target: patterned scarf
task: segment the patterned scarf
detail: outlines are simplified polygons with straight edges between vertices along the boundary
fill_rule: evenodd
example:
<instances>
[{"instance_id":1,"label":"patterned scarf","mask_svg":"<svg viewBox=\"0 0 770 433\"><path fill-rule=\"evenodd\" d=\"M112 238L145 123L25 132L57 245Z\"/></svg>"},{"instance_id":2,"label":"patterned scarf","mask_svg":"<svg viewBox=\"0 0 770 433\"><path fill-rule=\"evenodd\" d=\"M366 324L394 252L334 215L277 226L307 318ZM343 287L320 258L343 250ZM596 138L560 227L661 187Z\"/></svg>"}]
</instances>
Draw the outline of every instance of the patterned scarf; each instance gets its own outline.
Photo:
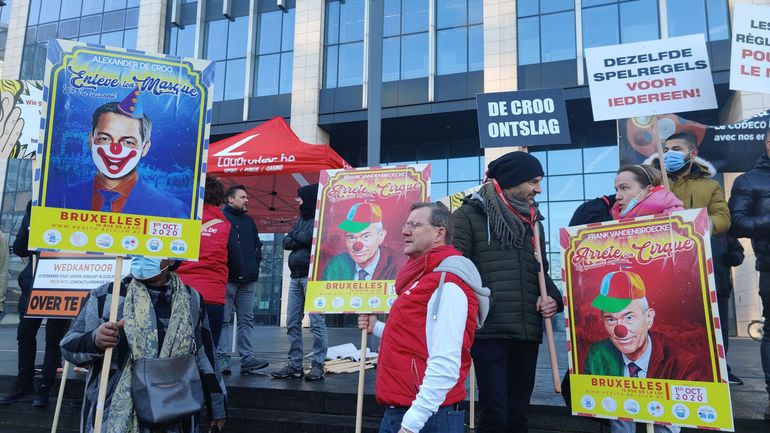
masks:
<instances>
[{"instance_id":1,"label":"patterned scarf","mask_svg":"<svg viewBox=\"0 0 770 433\"><path fill-rule=\"evenodd\" d=\"M150 295L146 286L132 278L127 289L123 309L124 329L131 355L120 376L110 406L110 413L105 421L106 433L139 433L140 429L133 403L131 389L133 366L132 359L177 357L192 353L194 349L194 339L190 308L190 294L175 272L170 272L167 285L171 291L171 312L168 328L159 354L158 347L158 338L157 319ZM165 426L161 431L166 431Z\"/></svg>"},{"instance_id":2,"label":"patterned scarf","mask_svg":"<svg viewBox=\"0 0 770 433\"><path fill-rule=\"evenodd\" d=\"M522 248L524 239L526 234L526 228L524 220L509 210L505 203L502 202L492 182L488 182L479 190L479 194L484 201L484 206L491 229L496 238L502 243L502 249L511 248ZM506 198L507 202L522 216L529 216L531 206L537 211L537 204L532 205L516 200Z\"/></svg>"}]
</instances>

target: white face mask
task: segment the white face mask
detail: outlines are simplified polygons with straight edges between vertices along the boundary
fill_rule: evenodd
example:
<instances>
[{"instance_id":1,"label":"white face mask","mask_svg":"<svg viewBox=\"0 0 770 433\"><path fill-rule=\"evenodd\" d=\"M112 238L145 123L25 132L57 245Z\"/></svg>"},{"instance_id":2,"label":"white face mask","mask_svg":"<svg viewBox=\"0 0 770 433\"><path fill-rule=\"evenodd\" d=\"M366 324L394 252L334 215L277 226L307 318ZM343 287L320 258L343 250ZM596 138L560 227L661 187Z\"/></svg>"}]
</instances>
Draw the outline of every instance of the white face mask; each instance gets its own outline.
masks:
<instances>
[{"instance_id":1,"label":"white face mask","mask_svg":"<svg viewBox=\"0 0 770 433\"><path fill-rule=\"evenodd\" d=\"M93 161L99 171L108 178L115 179L123 177L132 171L138 164L144 148L144 144L138 148L131 148L117 143L113 143L109 145L97 145L91 142L91 152Z\"/></svg>"}]
</instances>

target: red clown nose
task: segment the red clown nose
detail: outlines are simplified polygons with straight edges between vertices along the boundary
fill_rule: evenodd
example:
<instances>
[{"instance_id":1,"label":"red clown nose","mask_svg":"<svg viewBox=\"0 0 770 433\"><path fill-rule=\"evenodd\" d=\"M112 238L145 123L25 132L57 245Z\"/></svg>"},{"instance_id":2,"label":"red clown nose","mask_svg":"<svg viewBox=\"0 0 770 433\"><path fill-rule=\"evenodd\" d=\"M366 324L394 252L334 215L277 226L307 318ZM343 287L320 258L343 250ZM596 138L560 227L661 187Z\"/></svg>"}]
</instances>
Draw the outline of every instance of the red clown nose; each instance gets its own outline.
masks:
<instances>
[{"instance_id":1,"label":"red clown nose","mask_svg":"<svg viewBox=\"0 0 770 433\"><path fill-rule=\"evenodd\" d=\"M619 338L623 338L627 336L628 334L628 329L623 325L619 325L614 328L614 334Z\"/></svg>"},{"instance_id":2,"label":"red clown nose","mask_svg":"<svg viewBox=\"0 0 770 433\"><path fill-rule=\"evenodd\" d=\"M363 250L364 246L363 243L359 242L355 242L352 247L353 251L358 252L362 250Z\"/></svg>"}]
</instances>

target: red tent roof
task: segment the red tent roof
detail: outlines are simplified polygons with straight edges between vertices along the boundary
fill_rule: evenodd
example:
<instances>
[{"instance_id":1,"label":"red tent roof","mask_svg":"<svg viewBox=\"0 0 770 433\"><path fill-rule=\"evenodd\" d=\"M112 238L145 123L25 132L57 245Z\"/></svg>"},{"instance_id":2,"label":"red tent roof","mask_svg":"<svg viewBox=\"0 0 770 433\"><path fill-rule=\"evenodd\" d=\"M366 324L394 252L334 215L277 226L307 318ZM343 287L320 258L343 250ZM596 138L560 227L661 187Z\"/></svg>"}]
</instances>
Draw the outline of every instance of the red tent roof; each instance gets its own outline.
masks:
<instances>
[{"instance_id":1,"label":"red tent roof","mask_svg":"<svg viewBox=\"0 0 770 433\"><path fill-rule=\"evenodd\" d=\"M248 213L255 221L261 233L284 233L289 231L298 216L298 207L295 200L297 187L317 182L320 171L325 169L350 168L349 164L327 145L305 143L299 139L281 117L276 117L258 126L209 145L208 153L207 174L219 176L226 188L232 185L245 185L249 200L247 207Z\"/></svg>"}]
</instances>

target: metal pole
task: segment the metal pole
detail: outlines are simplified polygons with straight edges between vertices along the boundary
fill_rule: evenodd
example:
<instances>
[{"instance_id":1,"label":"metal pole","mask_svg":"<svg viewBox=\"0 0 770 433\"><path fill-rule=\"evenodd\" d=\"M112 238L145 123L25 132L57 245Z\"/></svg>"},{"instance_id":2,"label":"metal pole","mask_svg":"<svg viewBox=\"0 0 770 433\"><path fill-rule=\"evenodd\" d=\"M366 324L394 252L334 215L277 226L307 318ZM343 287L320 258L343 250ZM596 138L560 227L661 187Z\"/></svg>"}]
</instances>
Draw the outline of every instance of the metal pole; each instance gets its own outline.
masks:
<instances>
[{"instance_id":1,"label":"metal pole","mask_svg":"<svg viewBox=\"0 0 770 433\"><path fill-rule=\"evenodd\" d=\"M367 91L367 166L379 166L381 149L381 123L382 119L381 112L383 36L384 0L369 0L368 41L367 64L366 64L368 80Z\"/></svg>"}]
</instances>

